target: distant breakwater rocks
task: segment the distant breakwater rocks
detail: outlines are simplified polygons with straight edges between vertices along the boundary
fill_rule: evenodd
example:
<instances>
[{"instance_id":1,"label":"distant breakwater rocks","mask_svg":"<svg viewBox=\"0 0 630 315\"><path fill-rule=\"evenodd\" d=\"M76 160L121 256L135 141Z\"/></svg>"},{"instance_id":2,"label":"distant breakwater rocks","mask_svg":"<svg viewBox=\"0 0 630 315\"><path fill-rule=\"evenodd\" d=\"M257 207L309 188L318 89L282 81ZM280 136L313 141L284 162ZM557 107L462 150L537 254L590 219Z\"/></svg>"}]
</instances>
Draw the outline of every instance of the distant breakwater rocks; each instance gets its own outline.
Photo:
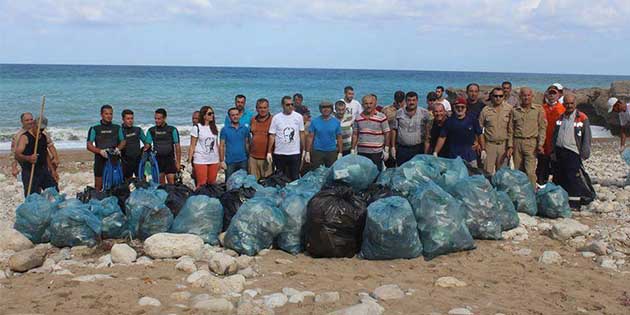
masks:
<instances>
[{"instance_id":1,"label":"distant breakwater rocks","mask_svg":"<svg viewBox=\"0 0 630 315\"><path fill-rule=\"evenodd\" d=\"M612 131L613 134L617 134L619 129L619 121L617 113L608 113L607 100L611 97L616 97L621 100L626 102L630 102L630 81L613 81L609 89L603 88L593 88L571 89L565 86L565 91L571 91L576 95L577 101L577 108L589 116L592 124L604 126ZM456 100L458 96L465 96L465 89L450 87L446 89L447 99L452 103ZM488 95L494 86L482 85L480 88L480 98L489 105ZM541 104L543 100L543 91L535 91L535 103ZM520 87L514 85L512 93L517 94Z\"/></svg>"}]
</instances>

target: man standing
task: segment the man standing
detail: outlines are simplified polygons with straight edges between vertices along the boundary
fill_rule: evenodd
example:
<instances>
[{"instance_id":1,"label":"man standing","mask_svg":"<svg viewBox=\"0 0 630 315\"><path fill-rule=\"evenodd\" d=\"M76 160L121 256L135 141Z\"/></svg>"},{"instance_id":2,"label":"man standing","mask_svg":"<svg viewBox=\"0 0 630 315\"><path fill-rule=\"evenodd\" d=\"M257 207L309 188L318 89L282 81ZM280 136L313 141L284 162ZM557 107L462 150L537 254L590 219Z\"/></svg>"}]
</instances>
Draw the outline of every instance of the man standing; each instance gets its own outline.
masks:
<instances>
[{"instance_id":1,"label":"man standing","mask_svg":"<svg viewBox=\"0 0 630 315\"><path fill-rule=\"evenodd\" d=\"M293 110L293 102L290 96L284 96L281 100L283 111L273 116L269 131L270 139L268 146L267 160L270 164L273 162L276 168L293 181L298 178L301 164L301 153L305 148L305 135L304 122L302 116Z\"/></svg>"},{"instance_id":2,"label":"man standing","mask_svg":"<svg viewBox=\"0 0 630 315\"><path fill-rule=\"evenodd\" d=\"M442 103L447 113L450 113L451 111L451 105L449 101L445 98L445 93L444 95L445 89L443 86L437 86L435 90L436 96L437 96L437 100L435 101Z\"/></svg>"},{"instance_id":3,"label":"man standing","mask_svg":"<svg viewBox=\"0 0 630 315\"><path fill-rule=\"evenodd\" d=\"M121 114L123 122L122 129L123 135L126 142L125 146L121 151L121 161L124 177L126 179L131 179L134 175L138 178L138 169L142 155L141 141L144 146L144 150L148 150L149 146L146 141L145 135L143 131L140 127L134 126L134 112L128 109L124 109Z\"/></svg>"},{"instance_id":4,"label":"man standing","mask_svg":"<svg viewBox=\"0 0 630 315\"><path fill-rule=\"evenodd\" d=\"M556 87L558 91L558 102L564 104L564 87L559 83L558 83L551 84Z\"/></svg>"},{"instance_id":5,"label":"man standing","mask_svg":"<svg viewBox=\"0 0 630 315\"><path fill-rule=\"evenodd\" d=\"M424 151L427 154L434 152L440 135L448 117L445 109L443 103L436 103L432 111L433 119L430 130L429 137L429 142L425 142L425 146ZM440 157L448 157L449 153L448 146L449 148L448 140L447 138L444 145L437 155Z\"/></svg>"},{"instance_id":6,"label":"man standing","mask_svg":"<svg viewBox=\"0 0 630 315\"><path fill-rule=\"evenodd\" d=\"M238 110L239 114L239 124L249 128L249 124L254 114L246 109L246 98L243 94L239 94L235 96L235 105L234 107ZM225 118L224 122L224 126L227 126L231 124L231 119L228 114Z\"/></svg>"},{"instance_id":7,"label":"man standing","mask_svg":"<svg viewBox=\"0 0 630 315\"><path fill-rule=\"evenodd\" d=\"M608 113L614 112L618 113L620 125L620 143L619 152L622 152L625 148L626 143L626 139L630 134L630 103L627 104L623 102L615 97L611 97L608 101Z\"/></svg>"},{"instance_id":8,"label":"man standing","mask_svg":"<svg viewBox=\"0 0 630 315\"><path fill-rule=\"evenodd\" d=\"M434 156L438 156L448 139L449 158L453 158L460 157L469 163L474 167L477 167L477 159L480 148L484 146L482 136L481 138L482 130L479 125L478 116L467 113L468 108L465 100L462 98L456 101L454 105L454 114L448 118L442 129L434 152Z\"/></svg>"},{"instance_id":9,"label":"man standing","mask_svg":"<svg viewBox=\"0 0 630 315\"><path fill-rule=\"evenodd\" d=\"M369 94L363 97L363 112L355 119L353 127L352 146L352 151L372 160L377 167L380 172L383 166L383 162L389 159L390 139L390 128L386 117L383 113L376 111L377 97L373 94Z\"/></svg>"},{"instance_id":10,"label":"man standing","mask_svg":"<svg viewBox=\"0 0 630 315\"><path fill-rule=\"evenodd\" d=\"M305 162L310 163L313 169L323 165L330 167L336 161L338 157L342 155L342 138L340 121L332 115L333 111L333 103L326 101L322 101L319 106L321 115L313 120L310 126L306 149Z\"/></svg>"},{"instance_id":11,"label":"man standing","mask_svg":"<svg viewBox=\"0 0 630 315\"><path fill-rule=\"evenodd\" d=\"M558 100L559 96L559 92L556 86L552 85L548 87L545 93L545 101L543 105L543 110L544 110L547 123L545 136L544 151L537 156L538 162L536 171L537 179L537 183L540 185L544 185L548 180L552 172L551 152L553 148L552 138L556 122L561 117L565 110L564 106Z\"/></svg>"},{"instance_id":12,"label":"man standing","mask_svg":"<svg viewBox=\"0 0 630 315\"><path fill-rule=\"evenodd\" d=\"M25 112L20 115L21 127L14 135L11 142L11 161L12 175L16 178L19 172L18 165L18 161L15 157L15 150L17 146L18 141L21 135L31 129L30 125L31 126L34 121L33 114L29 112ZM48 150L50 155L50 158L53 169L50 169L53 174L55 170L59 163L59 158L54 143L52 139L44 130L40 130L46 137Z\"/></svg>"},{"instance_id":13,"label":"man standing","mask_svg":"<svg viewBox=\"0 0 630 315\"><path fill-rule=\"evenodd\" d=\"M439 100L437 93L432 91L427 93L426 100L427 108L429 111L433 111L434 108L437 103L444 104L438 101L438 98ZM450 107L450 102L449 104L449 109ZM447 107L443 105L443 107L445 107L446 108Z\"/></svg>"},{"instance_id":14,"label":"man standing","mask_svg":"<svg viewBox=\"0 0 630 315\"><path fill-rule=\"evenodd\" d=\"M391 127L393 143L392 141L391 157L396 159L398 166L408 161L416 155L425 153L424 149L430 138L429 133L430 133L431 119L429 112L423 108L418 108L418 96L416 92L411 91L406 94L406 107L398 110L394 121Z\"/></svg>"},{"instance_id":15,"label":"man standing","mask_svg":"<svg viewBox=\"0 0 630 315\"><path fill-rule=\"evenodd\" d=\"M510 126L513 137L513 147L508 147L507 158L513 155L515 168L520 170L526 173L532 185L536 186L536 154L544 152L545 133L547 126L544 111L540 105L532 104L533 98L533 91L527 87L520 88L520 106L512 108L512 122Z\"/></svg>"},{"instance_id":16,"label":"man standing","mask_svg":"<svg viewBox=\"0 0 630 315\"><path fill-rule=\"evenodd\" d=\"M106 150L111 149L121 150L125 145L123 132L120 126L112 123L113 117L113 108L109 105L103 105L100 110L101 116L101 120L98 124L91 127L88 132L87 143L87 150L94 153L94 164L93 168L94 176L94 186L97 191L99 191L103 189L102 180L103 173L108 154Z\"/></svg>"},{"instance_id":17,"label":"man standing","mask_svg":"<svg viewBox=\"0 0 630 315\"><path fill-rule=\"evenodd\" d=\"M592 201L593 197L593 192L588 176L585 172L582 162L590 157L591 139L590 123L587 116L576 109L576 97L572 94L568 94L564 97L566 110L559 120L555 124L552 142L554 144L552 156L555 157L553 181L565 189L569 196L569 205L574 209L579 209L582 204Z\"/></svg>"},{"instance_id":18,"label":"man standing","mask_svg":"<svg viewBox=\"0 0 630 315\"><path fill-rule=\"evenodd\" d=\"M273 167L272 164L267 162L266 158L268 151L269 133L272 117L269 111L269 103L266 98L257 99L256 106L257 115L251 120L250 127L250 131L251 135L250 139L249 162L249 173L255 176L257 180L271 175L273 171Z\"/></svg>"},{"instance_id":19,"label":"man standing","mask_svg":"<svg viewBox=\"0 0 630 315\"><path fill-rule=\"evenodd\" d=\"M486 172L493 175L504 163L506 156L506 151L508 147L512 147L512 134L510 129L512 106L505 101L505 91L500 87L495 87L491 93L491 106L487 106L482 109L479 118L479 123L483 130L484 145L481 152L482 160L485 160L483 167Z\"/></svg>"},{"instance_id":20,"label":"man standing","mask_svg":"<svg viewBox=\"0 0 630 315\"><path fill-rule=\"evenodd\" d=\"M197 110L198 111L194 111L192 115L192 125L194 126L198 124L199 122L199 116L200 112Z\"/></svg>"},{"instance_id":21,"label":"man standing","mask_svg":"<svg viewBox=\"0 0 630 315\"><path fill-rule=\"evenodd\" d=\"M156 153L156 157L160 173L160 184L168 183L172 185L175 181L175 174L180 171L181 155L181 149L178 131L176 127L166 124L167 113L165 109L160 108L155 111L154 118L156 124L147 130L146 140L146 144L151 144Z\"/></svg>"},{"instance_id":22,"label":"man standing","mask_svg":"<svg viewBox=\"0 0 630 315\"><path fill-rule=\"evenodd\" d=\"M391 128L394 124L398 110L405 107L405 93L399 90L395 92L394 97L394 101L392 105L389 105L383 108L381 112L386 115L389 124ZM392 167L396 167L396 163L397 165L395 154L391 154L393 155L385 162L385 166L389 168ZM393 137L395 133L391 133L392 138L391 138L390 142L392 145L392 147L395 151L395 146L396 142Z\"/></svg>"},{"instance_id":23,"label":"man standing","mask_svg":"<svg viewBox=\"0 0 630 315\"><path fill-rule=\"evenodd\" d=\"M228 110L228 114L230 118L230 124L224 126L221 130L220 137L219 155L222 169L225 169L225 176L226 180L235 172L239 170L247 170L248 164L248 157L250 137L250 131L248 125L240 125L240 114L237 108L233 107Z\"/></svg>"},{"instance_id":24,"label":"man standing","mask_svg":"<svg viewBox=\"0 0 630 315\"><path fill-rule=\"evenodd\" d=\"M347 113L346 109L346 105L344 101L339 100L335 104L335 117L339 120L341 125L342 145L343 145L342 152L343 156L347 155L351 153L352 141L352 131L353 119L351 114Z\"/></svg>"},{"instance_id":25,"label":"man standing","mask_svg":"<svg viewBox=\"0 0 630 315\"><path fill-rule=\"evenodd\" d=\"M344 98L340 99L342 101L346 104L346 112L350 114L351 114L353 121L360 115L362 111L362 107L360 103L354 99L355 94L354 90L352 86L346 86L344 89Z\"/></svg>"},{"instance_id":26,"label":"man standing","mask_svg":"<svg viewBox=\"0 0 630 315\"><path fill-rule=\"evenodd\" d=\"M467 114L472 115L478 117L485 104L479 97L480 88L477 83L471 83L466 86L467 102Z\"/></svg>"},{"instance_id":27,"label":"man standing","mask_svg":"<svg viewBox=\"0 0 630 315\"><path fill-rule=\"evenodd\" d=\"M504 94L504 100L510 105L514 107L515 106L519 105L519 100L517 96L512 93L512 83L509 81L505 81L502 83L502 87Z\"/></svg>"},{"instance_id":28,"label":"man standing","mask_svg":"<svg viewBox=\"0 0 630 315\"><path fill-rule=\"evenodd\" d=\"M309 108L305 105L303 103L303 98L302 94L298 93L297 93L293 95L294 109L294 111L299 114L302 115L304 123L305 129L306 130L308 130L311 123L311 114Z\"/></svg>"},{"instance_id":29,"label":"man standing","mask_svg":"<svg viewBox=\"0 0 630 315\"><path fill-rule=\"evenodd\" d=\"M31 187L31 193L40 193L45 189L51 187L57 187L57 184L53 178L49 168L49 163L50 157L48 153L48 144L47 135L38 130L38 122L31 119L31 122L24 125L28 130L24 131L18 138L17 144L15 150L15 157L20 164L22 171L22 179L24 190L24 196L27 196L31 170L34 169L33 175L33 179ZM42 123L40 129L46 129L47 122L42 117ZM39 138L37 148L35 147L36 137L39 132Z\"/></svg>"}]
</instances>

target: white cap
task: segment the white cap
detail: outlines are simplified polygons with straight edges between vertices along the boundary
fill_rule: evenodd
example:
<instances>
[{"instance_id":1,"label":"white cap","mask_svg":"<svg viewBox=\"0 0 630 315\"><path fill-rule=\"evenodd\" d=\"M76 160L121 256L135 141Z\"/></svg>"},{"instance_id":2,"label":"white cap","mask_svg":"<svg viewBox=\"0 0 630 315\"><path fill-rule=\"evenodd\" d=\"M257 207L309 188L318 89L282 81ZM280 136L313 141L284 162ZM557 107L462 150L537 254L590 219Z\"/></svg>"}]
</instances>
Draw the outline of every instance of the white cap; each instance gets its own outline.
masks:
<instances>
[{"instance_id":1,"label":"white cap","mask_svg":"<svg viewBox=\"0 0 630 315\"><path fill-rule=\"evenodd\" d=\"M609 113L612 112L614 106L618 101L618 99L614 97L612 97L608 99L608 111Z\"/></svg>"},{"instance_id":2,"label":"white cap","mask_svg":"<svg viewBox=\"0 0 630 315\"><path fill-rule=\"evenodd\" d=\"M563 86L559 83L555 83L551 85L555 86L558 90L562 91L563 90Z\"/></svg>"}]
</instances>

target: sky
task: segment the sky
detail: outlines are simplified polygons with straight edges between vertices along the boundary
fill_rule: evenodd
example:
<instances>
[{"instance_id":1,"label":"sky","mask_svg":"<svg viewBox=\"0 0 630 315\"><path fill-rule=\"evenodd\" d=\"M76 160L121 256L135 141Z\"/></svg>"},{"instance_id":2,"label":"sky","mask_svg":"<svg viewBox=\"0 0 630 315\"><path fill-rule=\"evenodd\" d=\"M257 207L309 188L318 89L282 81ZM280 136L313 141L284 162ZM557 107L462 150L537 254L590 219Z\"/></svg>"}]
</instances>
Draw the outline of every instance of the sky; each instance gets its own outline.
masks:
<instances>
[{"instance_id":1,"label":"sky","mask_svg":"<svg viewBox=\"0 0 630 315\"><path fill-rule=\"evenodd\" d=\"M603 74L630 74L630 0L468 0L417 1L401 0L225 0L221 1L205 0L0 0L0 63L162 65L382 69L558 73Z\"/></svg>"}]
</instances>

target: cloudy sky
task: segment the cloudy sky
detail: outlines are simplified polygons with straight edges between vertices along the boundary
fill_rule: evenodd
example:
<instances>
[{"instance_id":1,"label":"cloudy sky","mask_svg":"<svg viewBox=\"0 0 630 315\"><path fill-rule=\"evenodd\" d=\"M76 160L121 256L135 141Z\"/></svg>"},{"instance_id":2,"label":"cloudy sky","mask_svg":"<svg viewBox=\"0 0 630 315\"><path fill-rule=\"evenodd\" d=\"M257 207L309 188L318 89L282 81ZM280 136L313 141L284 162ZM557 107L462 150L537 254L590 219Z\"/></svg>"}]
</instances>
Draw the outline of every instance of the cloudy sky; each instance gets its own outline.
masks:
<instances>
[{"instance_id":1,"label":"cloudy sky","mask_svg":"<svg viewBox=\"0 0 630 315\"><path fill-rule=\"evenodd\" d=\"M630 0L467 0L418 1L402 0L222 0L13 0L0 0L0 63L111 64L347 68L520 72L617 74L630 74Z\"/></svg>"}]
</instances>

